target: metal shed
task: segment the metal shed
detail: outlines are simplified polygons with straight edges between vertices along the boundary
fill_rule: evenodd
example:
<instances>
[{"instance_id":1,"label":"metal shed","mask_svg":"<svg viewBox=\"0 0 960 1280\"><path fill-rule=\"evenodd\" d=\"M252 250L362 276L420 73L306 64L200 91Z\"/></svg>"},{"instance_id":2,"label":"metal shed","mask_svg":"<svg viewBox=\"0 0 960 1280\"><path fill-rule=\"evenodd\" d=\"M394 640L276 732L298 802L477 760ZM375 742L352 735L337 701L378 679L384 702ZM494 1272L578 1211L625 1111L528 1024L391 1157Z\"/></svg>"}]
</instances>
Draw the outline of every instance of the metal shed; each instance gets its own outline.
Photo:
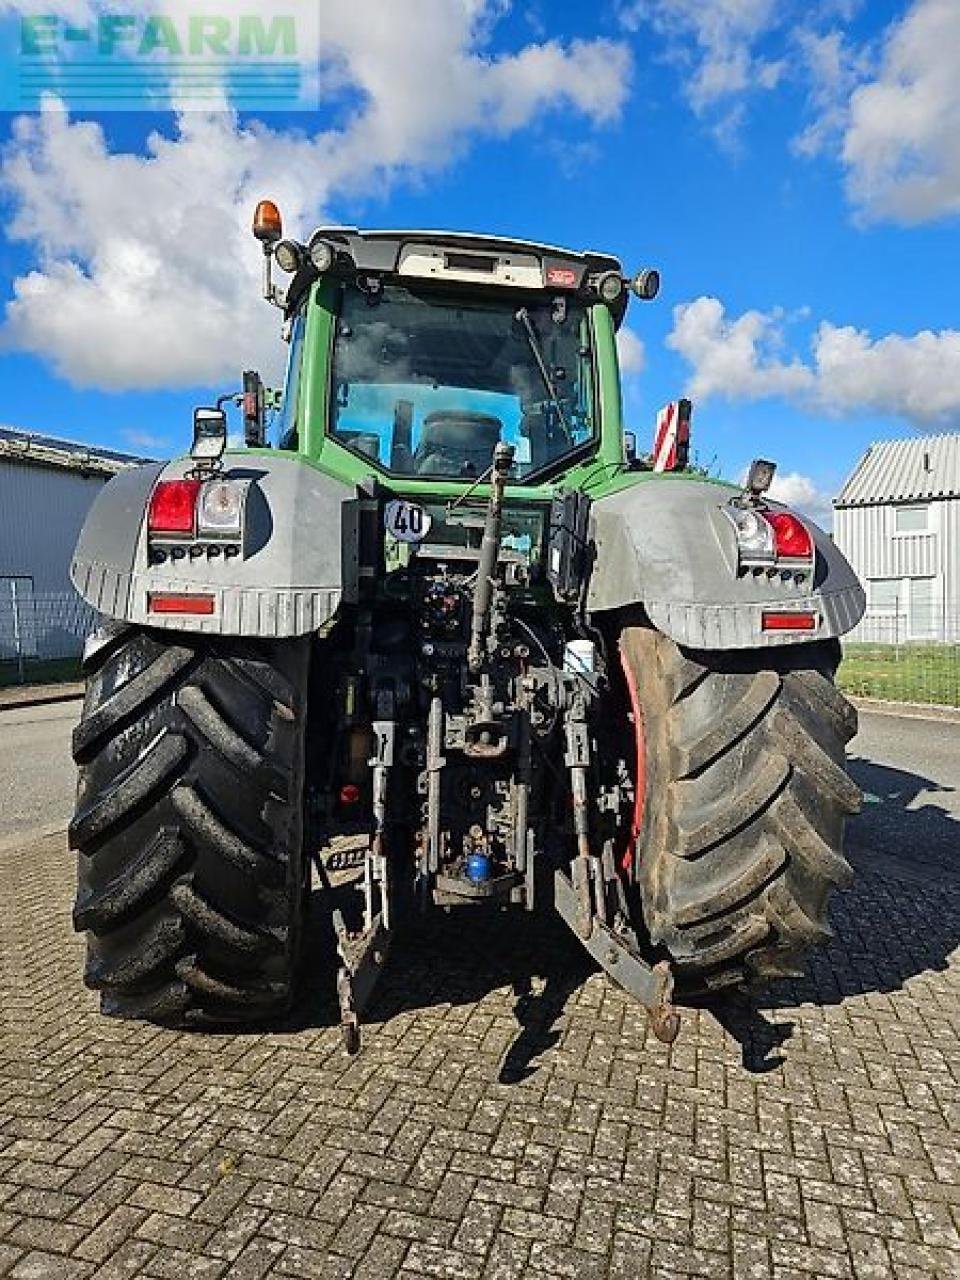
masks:
<instances>
[{"instance_id":1,"label":"metal shed","mask_svg":"<svg viewBox=\"0 0 960 1280\"><path fill-rule=\"evenodd\" d=\"M851 639L882 643L960 641L960 433L875 442L868 449L834 501L835 513L834 538L866 586L867 612Z\"/></svg>"},{"instance_id":2,"label":"metal shed","mask_svg":"<svg viewBox=\"0 0 960 1280\"><path fill-rule=\"evenodd\" d=\"M97 492L112 475L145 460L136 456L0 426L0 663L39 659L70 657L79 653L90 622L89 609L76 594L69 580L70 561L81 524Z\"/></svg>"}]
</instances>

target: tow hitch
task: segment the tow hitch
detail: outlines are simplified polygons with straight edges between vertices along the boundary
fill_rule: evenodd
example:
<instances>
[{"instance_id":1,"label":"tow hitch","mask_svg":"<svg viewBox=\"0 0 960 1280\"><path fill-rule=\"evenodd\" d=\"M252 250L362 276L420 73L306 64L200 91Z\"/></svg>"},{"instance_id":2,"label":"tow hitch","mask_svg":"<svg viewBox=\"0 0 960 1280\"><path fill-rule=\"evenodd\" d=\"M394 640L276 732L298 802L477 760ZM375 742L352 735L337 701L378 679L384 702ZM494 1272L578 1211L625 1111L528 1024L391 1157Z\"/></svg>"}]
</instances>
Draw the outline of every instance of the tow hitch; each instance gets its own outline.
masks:
<instances>
[{"instance_id":1,"label":"tow hitch","mask_svg":"<svg viewBox=\"0 0 960 1280\"><path fill-rule=\"evenodd\" d=\"M609 926L594 911L589 918L589 930L585 933L583 927L582 897L565 874L557 869L554 880L554 903L558 912L591 956L611 978L632 995L648 1010L651 1028L658 1039L666 1044L674 1043L680 1031L680 1017L672 1003L673 989L673 976L666 960L650 966L629 939Z\"/></svg>"}]
</instances>

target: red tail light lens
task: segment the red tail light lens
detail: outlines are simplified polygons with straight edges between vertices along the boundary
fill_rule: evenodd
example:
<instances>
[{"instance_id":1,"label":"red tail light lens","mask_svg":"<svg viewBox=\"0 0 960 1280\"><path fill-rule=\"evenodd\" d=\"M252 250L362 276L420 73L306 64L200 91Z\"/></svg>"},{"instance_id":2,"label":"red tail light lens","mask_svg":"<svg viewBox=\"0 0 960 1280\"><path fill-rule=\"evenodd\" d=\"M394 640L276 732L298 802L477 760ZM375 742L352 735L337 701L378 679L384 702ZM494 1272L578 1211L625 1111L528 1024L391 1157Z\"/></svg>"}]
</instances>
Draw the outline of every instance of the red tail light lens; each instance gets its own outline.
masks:
<instances>
[{"instance_id":1,"label":"red tail light lens","mask_svg":"<svg viewBox=\"0 0 960 1280\"><path fill-rule=\"evenodd\" d=\"M777 558L796 559L811 559L813 555L813 542L810 533L801 520L790 512L766 512L765 517L774 530L775 549Z\"/></svg>"},{"instance_id":2,"label":"red tail light lens","mask_svg":"<svg viewBox=\"0 0 960 1280\"><path fill-rule=\"evenodd\" d=\"M805 611L785 611L783 612L763 612L761 626L763 631L769 632L796 631L813 631L817 629L818 621L817 614Z\"/></svg>"},{"instance_id":3,"label":"red tail light lens","mask_svg":"<svg viewBox=\"0 0 960 1280\"><path fill-rule=\"evenodd\" d=\"M200 489L200 480L174 480L159 482L154 489L150 501L148 519L148 532L164 534L193 534L195 530L197 500Z\"/></svg>"},{"instance_id":4,"label":"red tail light lens","mask_svg":"<svg viewBox=\"0 0 960 1280\"><path fill-rule=\"evenodd\" d=\"M204 594L150 593L148 597L148 609L150 613L169 614L212 615L215 611L215 600L212 595Z\"/></svg>"}]
</instances>

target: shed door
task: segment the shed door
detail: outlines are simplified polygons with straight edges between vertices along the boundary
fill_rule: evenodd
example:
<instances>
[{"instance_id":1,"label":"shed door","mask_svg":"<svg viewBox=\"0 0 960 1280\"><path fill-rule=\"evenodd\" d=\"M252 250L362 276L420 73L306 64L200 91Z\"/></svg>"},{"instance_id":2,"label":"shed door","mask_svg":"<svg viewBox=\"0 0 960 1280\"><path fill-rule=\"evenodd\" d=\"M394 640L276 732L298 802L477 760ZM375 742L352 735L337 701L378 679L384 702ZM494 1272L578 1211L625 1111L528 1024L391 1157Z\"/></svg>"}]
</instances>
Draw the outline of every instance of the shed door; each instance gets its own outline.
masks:
<instances>
[{"instance_id":1,"label":"shed door","mask_svg":"<svg viewBox=\"0 0 960 1280\"><path fill-rule=\"evenodd\" d=\"M10 661L19 658L35 658L38 652L33 579L27 576L0 576L0 661Z\"/></svg>"}]
</instances>

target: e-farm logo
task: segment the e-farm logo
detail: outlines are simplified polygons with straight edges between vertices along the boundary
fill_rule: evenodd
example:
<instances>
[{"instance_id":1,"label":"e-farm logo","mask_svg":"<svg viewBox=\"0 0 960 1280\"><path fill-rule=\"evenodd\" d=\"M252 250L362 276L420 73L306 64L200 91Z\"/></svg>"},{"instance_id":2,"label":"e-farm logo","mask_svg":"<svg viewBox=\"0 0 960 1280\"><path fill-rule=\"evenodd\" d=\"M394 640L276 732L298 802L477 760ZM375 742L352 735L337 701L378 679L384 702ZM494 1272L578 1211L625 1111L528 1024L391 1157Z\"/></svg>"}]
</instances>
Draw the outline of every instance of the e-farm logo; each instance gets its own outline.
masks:
<instances>
[{"instance_id":1,"label":"e-farm logo","mask_svg":"<svg viewBox=\"0 0 960 1280\"><path fill-rule=\"evenodd\" d=\"M4 60L17 59L15 75L3 74L6 91L2 106L9 110L37 110L46 95L54 95L69 108L83 110L206 109L221 106L250 110L298 110L317 106L306 98L318 78L305 74L316 57L317 0L279 0L275 9L258 2L255 12L244 12L241 6L217 4L213 7L178 6L176 12L124 13L111 6L109 11L97 11L85 22L72 22L57 14L20 15L0 36Z\"/></svg>"}]
</instances>

